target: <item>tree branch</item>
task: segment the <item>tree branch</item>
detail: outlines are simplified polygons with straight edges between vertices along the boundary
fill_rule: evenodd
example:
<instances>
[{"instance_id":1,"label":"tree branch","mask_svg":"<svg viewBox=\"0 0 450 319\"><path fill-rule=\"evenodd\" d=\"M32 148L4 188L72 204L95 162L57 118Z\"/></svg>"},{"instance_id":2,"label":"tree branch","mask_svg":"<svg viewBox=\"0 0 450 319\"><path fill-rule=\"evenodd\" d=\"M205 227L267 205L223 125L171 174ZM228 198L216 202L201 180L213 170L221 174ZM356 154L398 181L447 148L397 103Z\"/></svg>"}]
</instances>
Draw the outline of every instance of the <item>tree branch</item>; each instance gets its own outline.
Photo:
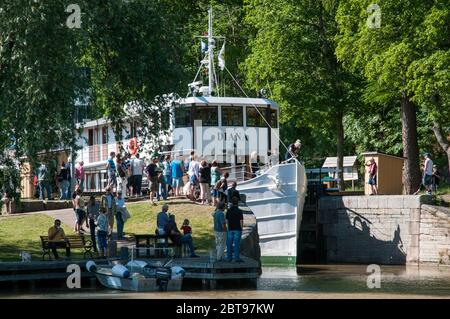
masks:
<instances>
[{"instance_id":1,"label":"tree branch","mask_svg":"<svg viewBox=\"0 0 450 319\"><path fill-rule=\"evenodd\" d=\"M440 125L436 122L434 122L432 129L439 144L442 147L445 152L450 152L450 143L444 136L441 129Z\"/></svg>"}]
</instances>

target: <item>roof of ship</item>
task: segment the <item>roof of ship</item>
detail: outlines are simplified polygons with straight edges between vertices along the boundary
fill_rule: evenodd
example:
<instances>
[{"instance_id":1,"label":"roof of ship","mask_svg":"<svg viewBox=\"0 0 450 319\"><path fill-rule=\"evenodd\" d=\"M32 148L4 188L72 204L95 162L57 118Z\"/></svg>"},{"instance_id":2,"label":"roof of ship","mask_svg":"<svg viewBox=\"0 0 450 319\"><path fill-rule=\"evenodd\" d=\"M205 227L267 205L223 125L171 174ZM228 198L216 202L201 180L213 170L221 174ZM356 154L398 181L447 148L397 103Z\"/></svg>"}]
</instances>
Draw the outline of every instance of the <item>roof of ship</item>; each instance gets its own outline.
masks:
<instances>
[{"instance_id":1,"label":"roof of ship","mask_svg":"<svg viewBox=\"0 0 450 319\"><path fill-rule=\"evenodd\" d=\"M278 104L272 100L264 98L256 98L234 97L210 97L198 96L196 97L190 97L178 100L180 104L196 104L205 105L209 104L214 105L236 105L265 106L269 105L274 108L278 108Z\"/></svg>"}]
</instances>

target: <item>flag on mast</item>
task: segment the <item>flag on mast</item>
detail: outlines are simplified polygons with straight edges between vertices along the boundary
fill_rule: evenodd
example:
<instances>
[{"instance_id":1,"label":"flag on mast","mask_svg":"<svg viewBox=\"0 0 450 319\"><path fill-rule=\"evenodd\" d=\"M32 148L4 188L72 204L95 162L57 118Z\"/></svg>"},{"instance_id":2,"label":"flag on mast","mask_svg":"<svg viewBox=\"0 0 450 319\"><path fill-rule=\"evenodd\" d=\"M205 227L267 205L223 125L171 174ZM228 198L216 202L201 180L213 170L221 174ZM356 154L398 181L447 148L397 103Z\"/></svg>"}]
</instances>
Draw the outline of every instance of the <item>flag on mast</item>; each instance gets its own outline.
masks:
<instances>
[{"instance_id":1,"label":"flag on mast","mask_svg":"<svg viewBox=\"0 0 450 319\"><path fill-rule=\"evenodd\" d=\"M208 50L208 46L202 39L201 42L201 51L202 53L206 53Z\"/></svg>"},{"instance_id":2,"label":"flag on mast","mask_svg":"<svg viewBox=\"0 0 450 319\"><path fill-rule=\"evenodd\" d=\"M225 49L225 42L224 42L222 47L218 55L218 64L221 70L223 71L225 67L224 53Z\"/></svg>"}]
</instances>

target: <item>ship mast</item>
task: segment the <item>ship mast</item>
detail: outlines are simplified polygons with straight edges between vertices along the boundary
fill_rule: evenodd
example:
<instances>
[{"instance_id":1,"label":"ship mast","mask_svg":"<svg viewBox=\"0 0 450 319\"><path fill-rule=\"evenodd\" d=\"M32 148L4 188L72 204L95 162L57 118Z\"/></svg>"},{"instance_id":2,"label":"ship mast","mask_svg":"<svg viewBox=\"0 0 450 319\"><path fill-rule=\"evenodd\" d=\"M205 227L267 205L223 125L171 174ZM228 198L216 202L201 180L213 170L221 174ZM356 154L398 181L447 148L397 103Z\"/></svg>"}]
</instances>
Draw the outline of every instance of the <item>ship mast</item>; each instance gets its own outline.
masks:
<instances>
[{"instance_id":1,"label":"ship mast","mask_svg":"<svg viewBox=\"0 0 450 319\"><path fill-rule=\"evenodd\" d=\"M212 14L212 9L211 7L208 11L209 15L208 22L208 54L209 58L208 69L208 76L209 80L208 85L208 96L211 96L213 91L214 85L214 76L213 71L214 55L215 41L213 38Z\"/></svg>"},{"instance_id":2,"label":"ship mast","mask_svg":"<svg viewBox=\"0 0 450 319\"><path fill-rule=\"evenodd\" d=\"M213 36L213 12L211 7L208 11L208 34L205 36L199 36L199 38L207 38L207 50L202 52L207 53L201 63L198 70L193 82L188 85L189 88L188 97L191 93L194 97L197 93L201 93L204 96L212 96L214 92L215 85L218 85L217 81L215 77L214 60L214 51L216 42L215 38L222 39L226 38L222 36ZM203 85L203 81L197 81L201 71L201 70L207 66L208 74L208 85ZM203 40L202 42L202 48L203 46Z\"/></svg>"}]
</instances>

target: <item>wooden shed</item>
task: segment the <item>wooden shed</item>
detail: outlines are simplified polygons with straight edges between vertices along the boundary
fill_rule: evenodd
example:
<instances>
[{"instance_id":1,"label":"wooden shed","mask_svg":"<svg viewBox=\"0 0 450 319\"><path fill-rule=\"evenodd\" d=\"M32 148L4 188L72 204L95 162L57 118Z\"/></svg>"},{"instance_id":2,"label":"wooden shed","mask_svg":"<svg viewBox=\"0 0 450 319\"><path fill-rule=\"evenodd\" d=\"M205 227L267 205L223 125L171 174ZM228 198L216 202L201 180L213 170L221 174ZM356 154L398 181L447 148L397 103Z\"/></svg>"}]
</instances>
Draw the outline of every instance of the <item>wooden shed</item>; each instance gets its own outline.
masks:
<instances>
[{"instance_id":1,"label":"wooden shed","mask_svg":"<svg viewBox=\"0 0 450 319\"><path fill-rule=\"evenodd\" d=\"M361 154L364 158L364 164L368 162L370 159L374 158L378 168L377 180L378 192L379 195L401 195L403 192L403 176L404 162L405 158L377 152L366 152ZM371 187L368 183L369 178L368 167L365 167L365 186L364 191L366 195L371 195Z\"/></svg>"}]
</instances>

